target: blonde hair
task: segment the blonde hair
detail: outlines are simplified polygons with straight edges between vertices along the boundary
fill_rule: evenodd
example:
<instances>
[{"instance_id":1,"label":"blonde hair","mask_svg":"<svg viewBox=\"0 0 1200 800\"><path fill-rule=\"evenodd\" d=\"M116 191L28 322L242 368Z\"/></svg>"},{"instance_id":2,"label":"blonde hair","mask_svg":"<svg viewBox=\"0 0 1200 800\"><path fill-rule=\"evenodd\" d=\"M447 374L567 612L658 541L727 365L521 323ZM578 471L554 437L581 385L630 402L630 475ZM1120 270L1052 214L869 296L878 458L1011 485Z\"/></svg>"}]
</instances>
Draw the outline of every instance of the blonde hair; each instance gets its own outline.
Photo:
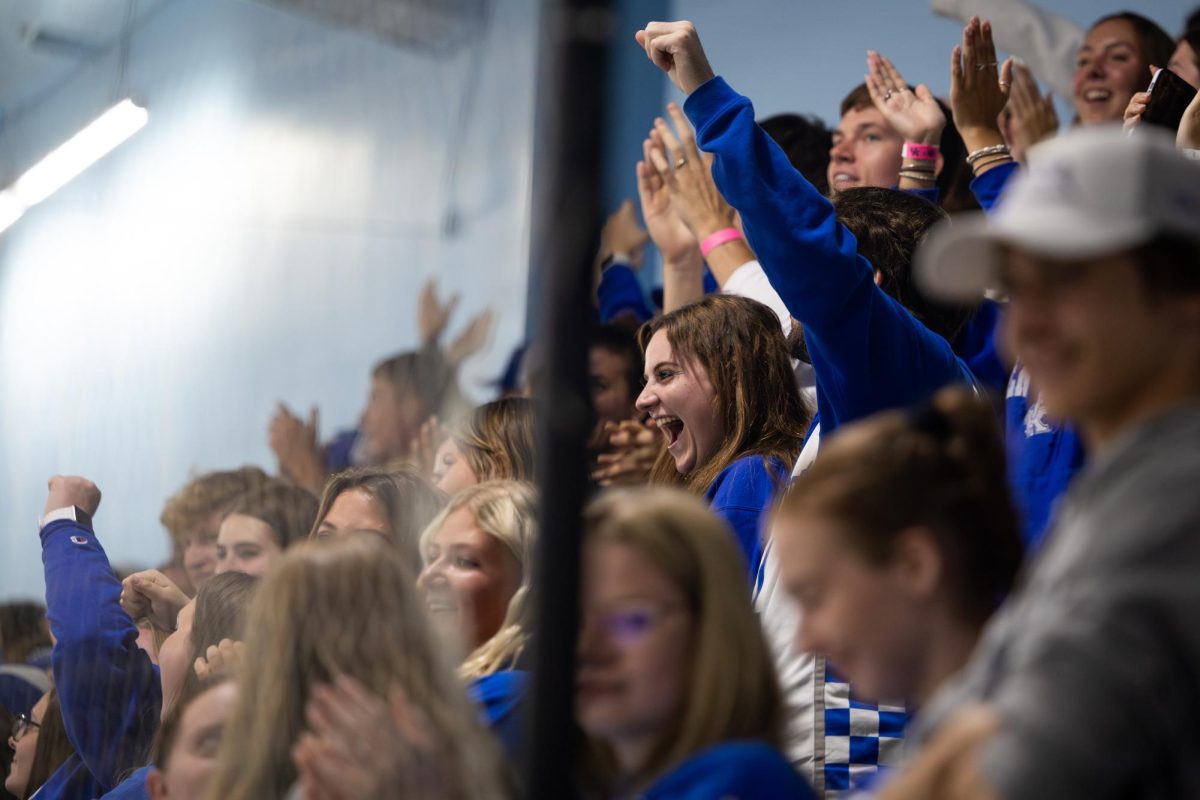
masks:
<instances>
[{"instance_id":1,"label":"blonde hair","mask_svg":"<svg viewBox=\"0 0 1200 800\"><path fill-rule=\"evenodd\" d=\"M687 693L676 721L660 734L648 760L630 777L635 785L642 785L668 768L717 743L734 739L754 739L779 747L783 730L782 695L771 654L752 606L739 551L729 530L700 499L681 490L660 487L610 491L591 503L584 513L585 535L589 544L606 543L630 546L648 558L681 591L687 601L693 627L691 655L679 668L688 670ZM592 741L592 770L606 792L617 782L616 760L606 743Z\"/></svg>"},{"instance_id":2,"label":"blonde hair","mask_svg":"<svg viewBox=\"0 0 1200 800\"><path fill-rule=\"evenodd\" d=\"M421 537L421 553L428 552L428 543L441 528L449 515L459 510L468 510L479 528L504 544L516 560L520 573L519 586L509 602L503 623L498 631L466 657L459 671L464 678L473 679L512 667L527 645L532 631L530 590L537 522L537 494L532 484L516 481L489 481L468 488L452 496L448 504L427 526Z\"/></svg>"},{"instance_id":3,"label":"blonde hair","mask_svg":"<svg viewBox=\"0 0 1200 800\"><path fill-rule=\"evenodd\" d=\"M375 536L357 536L318 546L305 543L289 550L265 578L249 609L245 627L253 640L240 669L237 700L220 748L217 770L207 795L212 800L252 800L283 797L298 777L289 752L305 728L305 708L314 686L343 674L353 678L379 698L398 685L428 720L427 734L433 752L444 762L447 783L443 797L468 799L500 797L502 784L494 753L451 667L438 649L416 593L413 576L397 549Z\"/></svg>"}]
</instances>

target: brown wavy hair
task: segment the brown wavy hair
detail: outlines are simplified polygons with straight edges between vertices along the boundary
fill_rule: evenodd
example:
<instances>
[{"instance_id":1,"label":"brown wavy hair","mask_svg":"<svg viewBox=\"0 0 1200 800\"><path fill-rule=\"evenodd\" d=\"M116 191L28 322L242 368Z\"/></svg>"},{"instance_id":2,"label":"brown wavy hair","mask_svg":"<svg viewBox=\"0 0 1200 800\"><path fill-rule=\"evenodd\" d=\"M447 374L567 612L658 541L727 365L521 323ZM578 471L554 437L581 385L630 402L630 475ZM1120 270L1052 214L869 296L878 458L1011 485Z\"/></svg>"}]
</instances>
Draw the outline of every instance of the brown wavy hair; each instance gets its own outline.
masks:
<instances>
[{"instance_id":1,"label":"brown wavy hair","mask_svg":"<svg viewBox=\"0 0 1200 800\"><path fill-rule=\"evenodd\" d=\"M811 412L802 399L797 388L786 341L775 313L757 301L734 295L711 295L646 323L638 330L638 340L643 356L653 335L663 330L677 359L703 366L714 388L718 423L726 438L715 456L686 475L679 474L669 453L663 448L651 471L650 483L685 486L692 493L703 494L723 469L746 455L761 455L765 460L777 459L790 469L796 459L811 420Z\"/></svg>"},{"instance_id":2,"label":"brown wavy hair","mask_svg":"<svg viewBox=\"0 0 1200 800\"><path fill-rule=\"evenodd\" d=\"M528 398L514 397L493 401L478 407L458 432L451 436L480 483L491 480L532 480L534 476L536 447L535 442L534 420L536 402Z\"/></svg>"},{"instance_id":3,"label":"brown wavy hair","mask_svg":"<svg viewBox=\"0 0 1200 800\"><path fill-rule=\"evenodd\" d=\"M281 549L285 549L307 538L313 526L318 506L318 500L305 489L277 480L270 481L243 494L228 506L225 515L238 514L251 517L268 525Z\"/></svg>"}]
</instances>

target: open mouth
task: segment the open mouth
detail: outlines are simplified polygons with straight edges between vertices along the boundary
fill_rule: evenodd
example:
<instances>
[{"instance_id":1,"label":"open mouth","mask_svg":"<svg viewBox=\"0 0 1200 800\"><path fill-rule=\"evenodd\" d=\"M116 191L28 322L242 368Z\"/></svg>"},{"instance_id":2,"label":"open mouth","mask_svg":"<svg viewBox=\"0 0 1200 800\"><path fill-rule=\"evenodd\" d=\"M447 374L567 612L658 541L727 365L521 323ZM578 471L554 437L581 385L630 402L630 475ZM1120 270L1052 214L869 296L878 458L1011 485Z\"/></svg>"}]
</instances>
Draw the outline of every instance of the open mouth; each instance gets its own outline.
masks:
<instances>
[{"instance_id":1,"label":"open mouth","mask_svg":"<svg viewBox=\"0 0 1200 800\"><path fill-rule=\"evenodd\" d=\"M850 186L857 185L858 181L858 177L847 173L835 173L833 176L833 182L836 187L843 188Z\"/></svg>"},{"instance_id":2,"label":"open mouth","mask_svg":"<svg viewBox=\"0 0 1200 800\"><path fill-rule=\"evenodd\" d=\"M1111 90L1102 88L1094 88L1083 91L1082 97L1085 102L1092 103L1103 103L1108 101L1112 98L1113 94Z\"/></svg>"},{"instance_id":3,"label":"open mouth","mask_svg":"<svg viewBox=\"0 0 1200 800\"><path fill-rule=\"evenodd\" d=\"M665 415L655 418L656 426L662 431L667 442L668 450L678 442L684 428L684 424L681 419L675 416Z\"/></svg>"}]
</instances>

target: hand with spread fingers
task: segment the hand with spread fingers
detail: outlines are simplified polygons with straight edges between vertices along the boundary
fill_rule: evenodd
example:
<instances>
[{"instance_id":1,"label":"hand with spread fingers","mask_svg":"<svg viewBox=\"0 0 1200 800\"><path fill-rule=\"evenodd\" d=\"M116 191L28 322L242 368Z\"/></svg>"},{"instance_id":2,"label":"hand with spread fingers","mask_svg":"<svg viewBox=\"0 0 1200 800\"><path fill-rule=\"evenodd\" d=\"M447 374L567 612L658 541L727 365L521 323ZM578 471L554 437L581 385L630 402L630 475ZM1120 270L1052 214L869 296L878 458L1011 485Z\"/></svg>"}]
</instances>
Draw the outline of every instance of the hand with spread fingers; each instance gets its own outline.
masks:
<instances>
[{"instance_id":1,"label":"hand with spread fingers","mask_svg":"<svg viewBox=\"0 0 1200 800\"><path fill-rule=\"evenodd\" d=\"M650 139L651 145L648 155L655 170L661 177L669 193L672 207L697 240L702 240L712 233L733 226L735 218L735 212L718 190L711 174L711 158L698 149L692 129L678 104L671 103L667 106L674 128L662 118L657 118Z\"/></svg>"},{"instance_id":2,"label":"hand with spread fingers","mask_svg":"<svg viewBox=\"0 0 1200 800\"><path fill-rule=\"evenodd\" d=\"M1059 127L1059 121L1053 103L1052 91L1048 90L1044 95L1039 91L1037 82L1030 70L1024 64L1014 63L1012 70L1012 83L1008 107L1012 112L1021 150L1025 152L1038 143L1054 136Z\"/></svg>"},{"instance_id":3,"label":"hand with spread fingers","mask_svg":"<svg viewBox=\"0 0 1200 800\"><path fill-rule=\"evenodd\" d=\"M459 334L447 347L445 351L445 356L450 365L456 367L464 362L468 358L482 350L489 340L494 320L494 313L490 306L471 319Z\"/></svg>"},{"instance_id":4,"label":"hand with spread fingers","mask_svg":"<svg viewBox=\"0 0 1200 800\"><path fill-rule=\"evenodd\" d=\"M635 34L635 39L645 50L649 59L666 73L675 86L687 95L714 76L693 23L686 21L671 22L651 22Z\"/></svg>"},{"instance_id":5,"label":"hand with spread fingers","mask_svg":"<svg viewBox=\"0 0 1200 800\"><path fill-rule=\"evenodd\" d=\"M954 122L969 153L1006 144L998 123L999 116L1008 103L1012 77L1013 61L1010 57L1001 67L998 63L989 22L973 17L964 30L962 43L953 47L951 61L951 106ZM980 168L975 168L976 176L995 165L990 164Z\"/></svg>"},{"instance_id":6,"label":"hand with spread fingers","mask_svg":"<svg viewBox=\"0 0 1200 800\"><path fill-rule=\"evenodd\" d=\"M459 294L452 295L444 305L440 301L437 294L436 280L429 278L423 286L419 298L417 318L420 338L423 343L435 344L439 341L447 326L451 316L460 299Z\"/></svg>"},{"instance_id":7,"label":"hand with spread fingers","mask_svg":"<svg viewBox=\"0 0 1200 800\"><path fill-rule=\"evenodd\" d=\"M868 71L865 82L873 103L888 123L908 142L931 145L938 144L946 123L945 115L927 85L921 84L912 90L891 61L877 51L868 51Z\"/></svg>"},{"instance_id":8,"label":"hand with spread fingers","mask_svg":"<svg viewBox=\"0 0 1200 800\"><path fill-rule=\"evenodd\" d=\"M201 681L223 677L230 678L235 677L245 655L245 644L241 642L226 638L219 641L218 645L210 645L202 656L196 658L193 664L193 668L196 675Z\"/></svg>"},{"instance_id":9,"label":"hand with spread fingers","mask_svg":"<svg viewBox=\"0 0 1200 800\"><path fill-rule=\"evenodd\" d=\"M664 268L682 264L693 264L700 259L697 239L673 207L669 188L664 175L654 167L651 157L652 150L661 144L655 140L656 132L652 132L650 137L643 142L643 160L639 161L636 168L639 198L644 222L651 239L659 250L664 262Z\"/></svg>"},{"instance_id":10,"label":"hand with spread fingers","mask_svg":"<svg viewBox=\"0 0 1200 800\"><path fill-rule=\"evenodd\" d=\"M299 419L284 403L280 402L269 425L269 445L276 457L279 473L299 486L319 495L326 479L326 472L318 439L319 412L315 405L310 411L307 421Z\"/></svg>"}]
</instances>

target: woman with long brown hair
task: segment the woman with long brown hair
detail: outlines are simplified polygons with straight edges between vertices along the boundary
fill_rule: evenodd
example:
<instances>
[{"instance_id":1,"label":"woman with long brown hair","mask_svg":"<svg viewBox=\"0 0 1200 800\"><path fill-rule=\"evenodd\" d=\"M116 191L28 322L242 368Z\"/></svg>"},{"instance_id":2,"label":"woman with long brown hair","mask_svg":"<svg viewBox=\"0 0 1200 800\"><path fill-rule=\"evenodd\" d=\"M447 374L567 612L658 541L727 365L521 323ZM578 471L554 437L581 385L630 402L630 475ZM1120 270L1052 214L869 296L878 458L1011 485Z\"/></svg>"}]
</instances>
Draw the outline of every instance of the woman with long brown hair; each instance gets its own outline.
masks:
<instances>
[{"instance_id":1,"label":"woman with long brown hair","mask_svg":"<svg viewBox=\"0 0 1200 800\"><path fill-rule=\"evenodd\" d=\"M747 298L727 295L712 295L649 322L640 329L638 339L644 355L645 386L636 403L639 410L648 414L665 437L666 446L651 472L651 483L681 486L708 499L714 511L732 527L752 575L756 573L762 550L758 520L793 467L812 415L797 390L787 346L776 316L767 306Z\"/></svg>"},{"instance_id":2,"label":"woman with long brown hair","mask_svg":"<svg viewBox=\"0 0 1200 800\"><path fill-rule=\"evenodd\" d=\"M590 745L585 780L588 797L641 797L647 800L684 797L736 797L746 800L813 797L811 791L779 752L783 728L783 702L772 659L745 588L734 545L720 520L698 500L673 489L616 490L594 502L586 511L580 634L578 643L576 715Z\"/></svg>"},{"instance_id":3,"label":"woman with long brown hair","mask_svg":"<svg viewBox=\"0 0 1200 800\"><path fill-rule=\"evenodd\" d=\"M443 798L480 798L496 796L502 783L495 768L493 754L450 664L442 657L416 594L414 578L401 554L378 536L353 536L321 546L306 545L289 551L264 580L250 608L246 626L255 638L240 667L237 701L222 740L218 769L208 796L225 800L243 800L285 796L298 778L291 751L307 728L306 706L326 685L349 678L371 696L386 699L399 689L425 721L421 731L431 751L443 766Z\"/></svg>"}]
</instances>

